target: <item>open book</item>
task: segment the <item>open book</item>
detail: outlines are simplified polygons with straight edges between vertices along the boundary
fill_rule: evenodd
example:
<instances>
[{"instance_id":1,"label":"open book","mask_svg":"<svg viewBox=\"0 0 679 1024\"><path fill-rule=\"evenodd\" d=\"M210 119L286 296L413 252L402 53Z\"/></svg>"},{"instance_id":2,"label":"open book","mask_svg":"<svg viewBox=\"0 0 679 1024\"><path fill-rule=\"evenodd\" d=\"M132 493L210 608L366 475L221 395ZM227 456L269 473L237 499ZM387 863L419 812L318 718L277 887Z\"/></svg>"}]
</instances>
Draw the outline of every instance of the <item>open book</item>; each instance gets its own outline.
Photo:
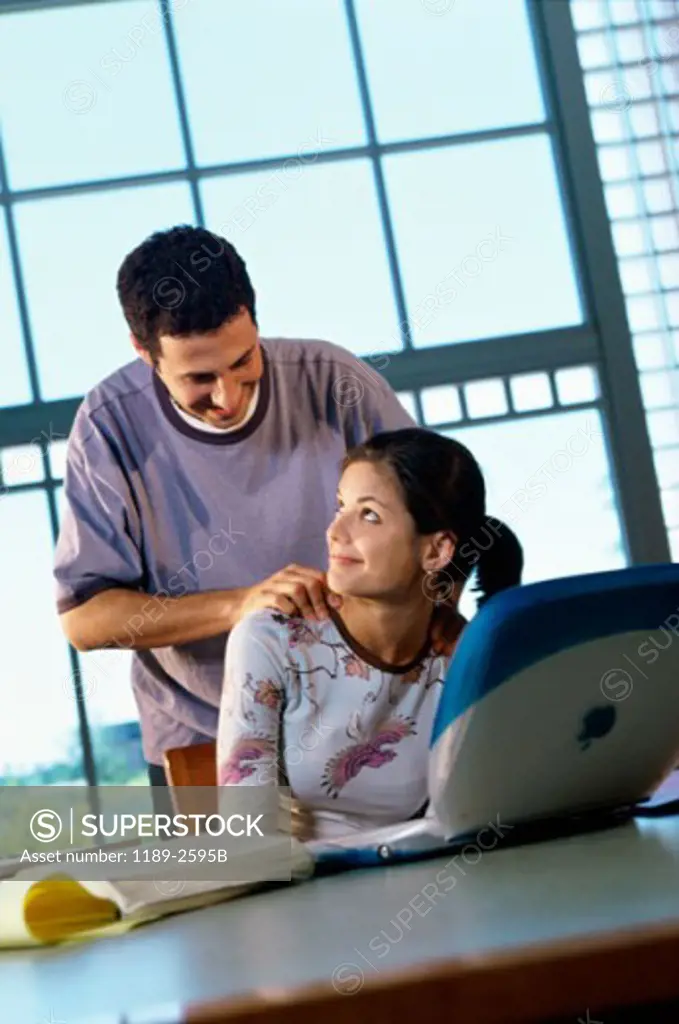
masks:
<instances>
[{"instance_id":1,"label":"open book","mask_svg":"<svg viewBox=\"0 0 679 1024\"><path fill-rule=\"evenodd\" d=\"M17 863L0 865L4 879L0 880L0 948L59 943L119 934L145 922L179 912L230 899L272 884L271 864L279 861L290 873L290 880L295 882L311 876L314 870L314 858L303 844L288 835L280 834L258 844L258 853L262 854L261 880L257 881L257 868L250 854L242 875L249 881L229 881L217 878L185 881L153 881L148 876L148 869L137 878L129 879L82 881L83 866L70 872L66 864L22 868ZM171 840L162 846L170 849L181 840Z\"/></svg>"}]
</instances>

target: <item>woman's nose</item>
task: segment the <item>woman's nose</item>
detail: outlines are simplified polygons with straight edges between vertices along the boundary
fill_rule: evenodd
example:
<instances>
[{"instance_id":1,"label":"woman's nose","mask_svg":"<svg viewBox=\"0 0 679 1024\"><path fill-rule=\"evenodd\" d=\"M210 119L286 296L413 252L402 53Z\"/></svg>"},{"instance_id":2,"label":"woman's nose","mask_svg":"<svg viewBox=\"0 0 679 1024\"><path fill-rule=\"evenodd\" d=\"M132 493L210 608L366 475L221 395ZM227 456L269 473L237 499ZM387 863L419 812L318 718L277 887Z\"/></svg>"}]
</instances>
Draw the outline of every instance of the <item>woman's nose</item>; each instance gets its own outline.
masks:
<instances>
[{"instance_id":1,"label":"woman's nose","mask_svg":"<svg viewBox=\"0 0 679 1024\"><path fill-rule=\"evenodd\" d=\"M346 539L347 533L345 518L341 511L337 512L328 529L327 534L329 539L337 541L341 539Z\"/></svg>"}]
</instances>

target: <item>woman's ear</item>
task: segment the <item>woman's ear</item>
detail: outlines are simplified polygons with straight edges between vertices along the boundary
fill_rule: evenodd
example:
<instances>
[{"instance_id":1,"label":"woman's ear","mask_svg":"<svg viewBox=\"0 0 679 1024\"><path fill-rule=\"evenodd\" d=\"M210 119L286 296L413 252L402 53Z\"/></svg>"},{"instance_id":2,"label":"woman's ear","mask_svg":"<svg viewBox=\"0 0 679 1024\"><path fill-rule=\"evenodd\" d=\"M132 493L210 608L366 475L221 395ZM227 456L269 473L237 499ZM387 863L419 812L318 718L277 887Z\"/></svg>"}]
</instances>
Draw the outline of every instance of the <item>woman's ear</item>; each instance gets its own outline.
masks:
<instances>
[{"instance_id":1,"label":"woman's ear","mask_svg":"<svg viewBox=\"0 0 679 1024\"><path fill-rule=\"evenodd\" d=\"M423 552L422 567L425 572L435 572L444 568L454 557L457 539L454 534L449 531L439 531L428 538Z\"/></svg>"}]
</instances>

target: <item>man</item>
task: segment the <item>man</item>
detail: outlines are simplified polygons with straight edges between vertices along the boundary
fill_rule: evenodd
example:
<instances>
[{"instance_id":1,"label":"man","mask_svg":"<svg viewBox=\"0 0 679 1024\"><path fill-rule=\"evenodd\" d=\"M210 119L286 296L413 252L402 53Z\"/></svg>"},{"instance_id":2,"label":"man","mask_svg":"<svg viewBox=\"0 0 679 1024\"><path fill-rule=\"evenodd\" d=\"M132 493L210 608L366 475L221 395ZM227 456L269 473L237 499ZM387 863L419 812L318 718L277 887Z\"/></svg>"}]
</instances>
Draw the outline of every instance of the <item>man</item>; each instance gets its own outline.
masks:
<instances>
[{"instance_id":1,"label":"man","mask_svg":"<svg viewBox=\"0 0 679 1024\"><path fill-rule=\"evenodd\" d=\"M244 262L231 244L201 228L182 226L152 235L126 257L118 273L118 294L138 358L116 371L88 393L78 411L70 438L64 492L66 505L55 562L58 608L66 637L80 651L116 646L133 650L132 683L140 717L144 753L153 785L164 784L163 751L215 738L227 634L243 615L265 606L318 619L326 615L326 529L334 514L339 465L346 448L377 432L414 425L385 380L344 349L326 342L259 338L254 293Z\"/></svg>"}]
</instances>

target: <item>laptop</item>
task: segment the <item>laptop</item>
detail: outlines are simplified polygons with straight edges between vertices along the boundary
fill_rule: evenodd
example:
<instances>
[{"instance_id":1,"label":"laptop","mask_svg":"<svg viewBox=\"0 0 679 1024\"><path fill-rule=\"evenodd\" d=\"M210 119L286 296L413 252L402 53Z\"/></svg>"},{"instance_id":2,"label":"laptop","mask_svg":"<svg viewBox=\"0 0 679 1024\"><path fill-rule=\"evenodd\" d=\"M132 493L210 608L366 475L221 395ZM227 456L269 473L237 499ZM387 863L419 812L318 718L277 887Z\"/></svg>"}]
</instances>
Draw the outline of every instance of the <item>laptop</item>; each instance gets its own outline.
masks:
<instances>
[{"instance_id":1,"label":"laptop","mask_svg":"<svg viewBox=\"0 0 679 1024\"><path fill-rule=\"evenodd\" d=\"M466 843L491 846L491 836L502 834L495 846L534 841L619 824L641 814L675 813L679 808L679 734L679 565L654 565L532 584L507 590L488 601L465 629L447 674L430 741L429 806L425 818L317 845L314 852L320 863L380 863L435 854Z\"/></svg>"}]
</instances>

